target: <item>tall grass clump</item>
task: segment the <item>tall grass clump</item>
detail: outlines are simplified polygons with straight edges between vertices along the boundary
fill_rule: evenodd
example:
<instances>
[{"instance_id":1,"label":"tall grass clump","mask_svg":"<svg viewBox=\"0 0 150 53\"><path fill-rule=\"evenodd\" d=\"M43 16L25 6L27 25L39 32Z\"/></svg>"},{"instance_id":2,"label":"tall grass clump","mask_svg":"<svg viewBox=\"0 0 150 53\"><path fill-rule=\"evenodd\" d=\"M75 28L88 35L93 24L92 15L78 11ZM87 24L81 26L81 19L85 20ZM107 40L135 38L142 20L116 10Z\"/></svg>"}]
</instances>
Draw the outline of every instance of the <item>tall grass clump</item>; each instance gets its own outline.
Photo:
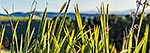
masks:
<instances>
[{"instance_id":1,"label":"tall grass clump","mask_svg":"<svg viewBox=\"0 0 150 53\"><path fill-rule=\"evenodd\" d=\"M117 52L124 53L144 53L148 52L149 49L147 49L148 44L149 30L149 24L146 24L144 33L142 39L139 39L140 32L141 30L142 22L144 18L144 15L146 3L144 5L140 19L140 20L137 33L135 33L136 29L135 30L132 26L131 28L133 28L130 32L129 30L129 37L126 37L126 35L124 35L122 43L122 48L120 52L118 48L116 48L117 44L115 43L110 43L110 38L111 34L110 33L111 27L109 23L110 18L109 13L109 4L106 5L106 7L103 1L101 5L101 6L97 8L100 13L99 14L99 18L98 16L99 22L101 24L96 24L92 27L85 24L83 24L83 21L81 17L79 8L78 4L75 4L74 8L75 12L75 23L77 26L77 31L76 28L70 29L70 27L65 24L67 18L67 14L68 10L71 0L70 0L66 2L65 2L60 9L60 10L56 18L51 20L46 17L48 7L46 6L41 19L40 20L39 19L40 23L38 30L38 34L36 35L36 39L33 40L33 36L35 33L35 27L31 28L31 24L32 24L34 18L34 14L36 10L36 5L37 5L36 1L34 1L31 7L30 11L30 15L27 21L27 27L25 35L22 34L20 38L20 43L18 43L17 29L19 24L19 19L15 24L15 26L13 26L13 22L11 25L13 35L12 36L12 42L10 48L11 53L51 53L119 53ZM0 42L0 53L1 51L2 43L5 31L6 27L3 27L1 31ZM63 11L64 11L63 16L64 17L60 18ZM8 12L5 8L6 13L8 13ZM11 23L13 21L10 19ZM136 41L134 43L133 40L135 40ZM144 2L147 3L147 0ZM10 18L12 17L10 16L9 16ZM134 48L134 49L131 48L135 47ZM135 35L136 34L138 35ZM135 39L134 38L135 36ZM134 45L135 44L137 45Z\"/></svg>"}]
</instances>

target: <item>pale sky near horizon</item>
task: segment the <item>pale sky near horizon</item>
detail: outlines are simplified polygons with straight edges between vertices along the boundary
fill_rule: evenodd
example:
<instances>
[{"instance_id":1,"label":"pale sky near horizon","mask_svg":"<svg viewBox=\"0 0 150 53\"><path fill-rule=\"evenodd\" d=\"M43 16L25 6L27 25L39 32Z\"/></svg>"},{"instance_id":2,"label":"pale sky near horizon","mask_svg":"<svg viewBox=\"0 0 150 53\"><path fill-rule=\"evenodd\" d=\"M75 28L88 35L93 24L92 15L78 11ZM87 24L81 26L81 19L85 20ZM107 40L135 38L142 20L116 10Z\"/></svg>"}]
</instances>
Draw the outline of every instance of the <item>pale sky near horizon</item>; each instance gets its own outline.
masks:
<instances>
[{"instance_id":1,"label":"pale sky near horizon","mask_svg":"<svg viewBox=\"0 0 150 53\"><path fill-rule=\"evenodd\" d=\"M101 5L102 1L104 1L105 4L109 3L110 5L110 11L122 11L130 9L134 9L136 6L136 0L75 0L71 0L71 4L69 8L69 12L74 12L74 6L77 2L79 4L79 8L81 12L88 11L97 11L96 7L99 7ZM0 0L0 13L4 13L4 11L2 7L5 7L11 14L12 10L12 6L14 3L15 11L16 12L28 12L33 0ZM58 12L60 8L64 2L69 1L67 0L36 0L38 4L37 5L37 11L43 11L46 6L46 2L48 2L48 11L51 12Z\"/></svg>"}]
</instances>

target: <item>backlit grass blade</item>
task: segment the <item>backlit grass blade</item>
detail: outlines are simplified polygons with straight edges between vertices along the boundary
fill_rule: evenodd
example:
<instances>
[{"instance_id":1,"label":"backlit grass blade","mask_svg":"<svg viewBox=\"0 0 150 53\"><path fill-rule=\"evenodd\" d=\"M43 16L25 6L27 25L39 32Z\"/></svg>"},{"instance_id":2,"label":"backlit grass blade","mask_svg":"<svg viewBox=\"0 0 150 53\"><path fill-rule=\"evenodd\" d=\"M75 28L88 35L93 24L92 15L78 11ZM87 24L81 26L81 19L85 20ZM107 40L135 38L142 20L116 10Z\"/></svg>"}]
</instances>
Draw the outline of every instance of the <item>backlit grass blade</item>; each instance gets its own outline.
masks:
<instances>
[{"instance_id":1,"label":"backlit grass blade","mask_svg":"<svg viewBox=\"0 0 150 53\"><path fill-rule=\"evenodd\" d=\"M45 33L46 26L47 20L46 15L47 11L47 7L46 7L43 14L42 19L42 21L40 23L39 29L37 37L39 42L40 42L40 46L42 44L44 35Z\"/></svg>"},{"instance_id":2,"label":"backlit grass blade","mask_svg":"<svg viewBox=\"0 0 150 53\"><path fill-rule=\"evenodd\" d=\"M13 24L12 19L8 11L3 7L4 10L7 14L9 18L9 20L12 30L14 29L14 28ZM12 32L13 32L14 31L12 31Z\"/></svg>"},{"instance_id":3,"label":"backlit grass blade","mask_svg":"<svg viewBox=\"0 0 150 53\"><path fill-rule=\"evenodd\" d=\"M23 53L22 47L23 43L23 35L22 33L21 37L20 41L21 39L20 44L20 53Z\"/></svg>"},{"instance_id":4,"label":"backlit grass blade","mask_svg":"<svg viewBox=\"0 0 150 53\"><path fill-rule=\"evenodd\" d=\"M103 51L104 53L109 53L109 26L108 26L108 17L107 16L108 16L107 14L108 14L108 8L109 8L109 5L107 5L107 13L105 14L105 7L104 7L104 3L102 2L102 4L100 8L101 14L100 14L100 21L101 21L102 39L103 39L103 43L104 43ZM107 16L106 15L107 15Z\"/></svg>"},{"instance_id":5,"label":"backlit grass blade","mask_svg":"<svg viewBox=\"0 0 150 53\"><path fill-rule=\"evenodd\" d=\"M127 40L125 36L125 32L124 31L123 38L122 49L122 50L127 49L126 46Z\"/></svg>"},{"instance_id":6,"label":"backlit grass blade","mask_svg":"<svg viewBox=\"0 0 150 53\"><path fill-rule=\"evenodd\" d=\"M140 33L143 20L145 16L146 4L147 6L148 0L144 0L146 1L143 3L145 3L143 7L143 9L141 15L139 24L138 29L137 37L136 41L136 45L137 47L138 43Z\"/></svg>"},{"instance_id":7,"label":"backlit grass blade","mask_svg":"<svg viewBox=\"0 0 150 53\"><path fill-rule=\"evenodd\" d=\"M83 44L81 47L81 53L85 53L85 50L86 44Z\"/></svg>"},{"instance_id":8,"label":"backlit grass blade","mask_svg":"<svg viewBox=\"0 0 150 53\"><path fill-rule=\"evenodd\" d=\"M54 45L52 46L53 48L52 49L52 53L57 52L57 51L59 47L58 41L59 42L54 34L52 34L53 38Z\"/></svg>"},{"instance_id":9,"label":"backlit grass blade","mask_svg":"<svg viewBox=\"0 0 150 53\"><path fill-rule=\"evenodd\" d=\"M63 25L64 27L64 23L66 19L67 13L70 3L71 0L69 0L66 7L63 18L61 20L56 34L57 40L59 41L61 32L62 30Z\"/></svg>"},{"instance_id":10,"label":"backlit grass blade","mask_svg":"<svg viewBox=\"0 0 150 53\"><path fill-rule=\"evenodd\" d=\"M75 30L73 28L71 35L70 39L69 37L69 42L68 47L70 45L71 48L70 47L69 51L68 51L69 53L71 49L74 48L74 46L71 47L71 43L72 45L73 43L73 41L72 41L74 37L75 33ZM67 48L67 50L68 50L68 49Z\"/></svg>"},{"instance_id":11,"label":"backlit grass blade","mask_svg":"<svg viewBox=\"0 0 150 53\"><path fill-rule=\"evenodd\" d=\"M141 49L145 41L145 37L143 37L141 41L139 43L135 49L133 53L139 53L139 52Z\"/></svg>"},{"instance_id":12,"label":"backlit grass blade","mask_svg":"<svg viewBox=\"0 0 150 53\"><path fill-rule=\"evenodd\" d=\"M78 6L78 5L77 3L75 8L74 6L76 18L78 25L80 31L82 28L82 22L79 11Z\"/></svg>"},{"instance_id":13,"label":"backlit grass blade","mask_svg":"<svg viewBox=\"0 0 150 53\"><path fill-rule=\"evenodd\" d=\"M106 32L105 31L106 35L106 52L109 53L109 31L110 29L108 24L110 24L108 22L109 18L109 14L108 16L109 10L109 4L107 4L106 17L106 24L105 22L106 26L106 30L105 28Z\"/></svg>"},{"instance_id":14,"label":"backlit grass blade","mask_svg":"<svg viewBox=\"0 0 150 53\"><path fill-rule=\"evenodd\" d=\"M36 45L36 40L34 39L31 43L30 48L27 50L30 52L34 52L34 48L38 49L36 47L37 43Z\"/></svg>"},{"instance_id":15,"label":"backlit grass blade","mask_svg":"<svg viewBox=\"0 0 150 53\"><path fill-rule=\"evenodd\" d=\"M125 49L120 52L121 53L127 53L128 51L128 49Z\"/></svg>"},{"instance_id":16,"label":"backlit grass blade","mask_svg":"<svg viewBox=\"0 0 150 53\"><path fill-rule=\"evenodd\" d=\"M30 10L31 13L33 9L31 8L34 8L34 10L37 6L37 1L35 0L33 0Z\"/></svg>"},{"instance_id":17,"label":"backlit grass blade","mask_svg":"<svg viewBox=\"0 0 150 53\"><path fill-rule=\"evenodd\" d=\"M99 51L102 51L104 45L103 40L102 38L99 42Z\"/></svg>"},{"instance_id":18,"label":"backlit grass blade","mask_svg":"<svg viewBox=\"0 0 150 53\"><path fill-rule=\"evenodd\" d=\"M66 52L71 52L72 48L74 48L76 42L77 43L77 40L79 40L81 38L81 35L83 32L82 31L84 27L83 27L82 30L78 30L78 32L75 35L73 35L74 33L73 31L71 37L70 38L74 38L69 40L70 44L67 46L67 48L66 48L68 50L69 49L69 51L66 51ZM79 52L81 50L81 47L78 46L78 48L80 48L80 50L76 51ZM68 48L69 45L70 49ZM87 33L87 32L86 33ZM84 33L85 34L85 33ZM73 37L74 36L74 37ZM77 46L77 45L76 45Z\"/></svg>"},{"instance_id":19,"label":"backlit grass blade","mask_svg":"<svg viewBox=\"0 0 150 53\"><path fill-rule=\"evenodd\" d=\"M58 25L58 20L60 16L62 11L63 11L67 4L67 2L65 2L62 6L54 22L51 26L52 26L52 27L51 31L52 29L51 34L49 32L49 35L54 35L56 34L54 34L56 30L55 31L56 27L57 23ZM49 42L50 42L51 45L52 41L58 41L56 39L58 39L54 36L52 36L52 37ZM57 46L58 42L56 43L54 43L54 45L52 45L52 52L54 52L53 49L54 51L54 46L55 44L55 48L57 48ZM58 36L58 33L61 33L57 31L61 31L57 29L56 36ZM62 25L59 25L59 28L61 28L60 26ZM65 14L65 16L66 16L66 15ZM62 30L63 29L61 29L61 30Z\"/></svg>"},{"instance_id":20,"label":"backlit grass blade","mask_svg":"<svg viewBox=\"0 0 150 53\"><path fill-rule=\"evenodd\" d=\"M97 27L93 30L95 30L94 33L94 39L95 49L95 53L98 53L98 43L99 31L99 26L95 26Z\"/></svg>"},{"instance_id":21,"label":"backlit grass blade","mask_svg":"<svg viewBox=\"0 0 150 53\"><path fill-rule=\"evenodd\" d=\"M71 49L71 46L72 42L75 32L75 30L73 28L71 35L70 37L69 35L69 44L68 44L66 49L66 53L69 53Z\"/></svg>"},{"instance_id":22,"label":"backlit grass blade","mask_svg":"<svg viewBox=\"0 0 150 53\"><path fill-rule=\"evenodd\" d=\"M105 39L104 26L104 18L106 17L103 17L103 5L104 5L102 1L102 6L100 8L101 15L100 16L101 25L102 31L101 29L102 33L102 40L104 41L102 41L104 45L103 48L103 52L105 53L107 51L105 50L106 48L105 49L106 45L104 38Z\"/></svg>"},{"instance_id":23,"label":"backlit grass blade","mask_svg":"<svg viewBox=\"0 0 150 53\"><path fill-rule=\"evenodd\" d=\"M23 50L24 50L23 53L27 53L27 50L28 50L28 44L30 43L28 42L30 37L30 34L31 32L30 33L31 23L33 18L33 19L34 13L36 9L36 7L34 7L33 11L30 12L31 13L28 20L27 29L26 29L25 41L24 41L24 47ZM32 8L32 7L31 7ZM32 9L31 10L32 10Z\"/></svg>"},{"instance_id":24,"label":"backlit grass blade","mask_svg":"<svg viewBox=\"0 0 150 53\"><path fill-rule=\"evenodd\" d=\"M52 27L54 21L50 22L50 19L48 22L48 30L47 34L48 38L47 36L48 40L47 51L47 53L50 53L50 45L52 41L52 38L50 34ZM51 38L50 39L50 37L51 37Z\"/></svg>"},{"instance_id":25,"label":"backlit grass blade","mask_svg":"<svg viewBox=\"0 0 150 53\"><path fill-rule=\"evenodd\" d=\"M148 40L149 30L149 25L146 25L144 36L145 36L145 39L142 50L142 53L147 53L145 52L149 49L147 49L148 45L147 47Z\"/></svg>"},{"instance_id":26,"label":"backlit grass blade","mask_svg":"<svg viewBox=\"0 0 150 53\"><path fill-rule=\"evenodd\" d=\"M56 28L56 26L58 22L59 16L60 18L61 13L64 9L67 3L66 1L62 6L55 20L53 26L52 24L53 28L52 29L52 33L54 33Z\"/></svg>"},{"instance_id":27,"label":"backlit grass blade","mask_svg":"<svg viewBox=\"0 0 150 53\"><path fill-rule=\"evenodd\" d=\"M30 43L32 38L35 31L35 26L32 30L31 34L29 38L29 39L28 43L29 41L28 46L29 44Z\"/></svg>"},{"instance_id":28,"label":"backlit grass blade","mask_svg":"<svg viewBox=\"0 0 150 53\"><path fill-rule=\"evenodd\" d=\"M114 44L111 50L111 53L117 53L115 46L115 44Z\"/></svg>"},{"instance_id":29,"label":"backlit grass blade","mask_svg":"<svg viewBox=\"0 0 150 53\"><path fill-rule=\"evenodd\" d=\"M95 49L94 51L95 48L93 36L92 32L90 31L90 39L92 47L92 50L89 52L94 53ZM89 27L89 31L90 29L91 31L91 27ZM100 45L100 44L99 43L99 45Z\"/></svg>"},{"instance_id":30,"label":"backlit grass blade","mask_svg":"<svg viewBox=\"0 0 150 53\"><path fill-rule=\"evenodd\" d=\"M9 21L11 26L12 32L12 34L14 29L13 22L11 16L7 10L3 7L2 7L8 16L9 17ZM16 52L14 50L14 44L10 44L11 51L10 49L11 53L12 53Z\"/></svg>"},{"instance_id":31,"label":"backlit grass blade","mask_svg":"<svg viewBox=\"0 0 150 53\"><path fill-rule=\"evenodd\" d=\"M4 36L5 31L5 27L4 26L1 32L0 41L0 53L1 53L2 44Z\"/></svg>"},{"instance_id":32,"label":"backlit grass blade","mask_svg":"<svg viewBox=\"0 0 150 53\"><path fill-rule=\"evenodd\" d=\"M61 42L60 40L58 52L60 52L61 49L64 49L62 47L66 39L69 35L69 30L68 32L67 27L65 27L64 30L65 34L66 34L63 39ZM65 30L65 28L66 28L66 29Z\"/></svg>"},{"instance_id":33,"label":"backlit grass blade","mask_svg":"<svg viewBox=\"0 0 150 53\"><path fill-rule=\"evenodd\" d=\"M31 34L28 41L28 47L30 44L31 42L32 44L31 40L35 31L35 26L32 30ZM32 50L32 46L34 46L33 44L31 47L30 46L28 51L30 51L31 48ZM34 41L33 40L33 42L34 42Z\"/></svg>"},{"instance_id":34,"label":"backlit grass blade","mask_svg":"<svg viewBox=\"0 0 150 53\"><path fill-rule=\"evenodd\" d=\"M42 53L46 53L46 47L47 43L46 42L47 36L45 36L44 35L43 40L44 38L43 45Z\"/></svg>"},{"instance_id":35,"label":"backlit grass blade","mask_svg":"<svg viewBox=\"0 0 150 53\"><path fill-rule=\"evenodd\" d=\"M81 29L82 30L83 26L82 27L82 22L79 11L78 5L77 3L75 7L74 7L76 18L77 23L80 31ZM81 30L81 35L82 43L83 44L81 48L81 53L84 53L85 47L86 46L85 43L85 39L83 34L83 30L82 32Z\"/></svg>"},{"instance_id":36,"label":"backlit grass blade","mask_svg":"<svg viewBox=\"0 0 150 53\"><path fill-rule=\"evenodd\" d=\"M133 37L134 33L133 35L134 31L133 29L130 34L128 46L128 53L131 53L132 44L133 40L132 42Z\"/></svg>"},{"instance_id":37,"label":"backlit grass blade","mask_svg":"<svg viewBox=\"0 0 150 53\"><path fill-rule=\"evenodd\" d=\"M146 25L145 30L144 36L140 42L135 49L133 53L139 53L139 52L141 49L142 48L142 53L145 53L147 48L146 49L147 45L148 38L149 32L149 25ZM143 46L143 48L141 47Z\"/></svg>"},{"instance_id":38,"label":"backlit grass blade","mask_svg":"<svg viewBox=\"0 0 150 53\"><path fill-rule=\"evenodd\" d=\"M82 36L80 35L83 34L83 28L84 30L85 25L82 29L82 30L77 30L79 31L75 34L73 39L69 41L72 41L72 44L70 46L71 48L76 45L77 46L75 43L77 43L77 40L81 39ZM78 46L78 48L81 48L77 51L78 53L81 49L82 48ZM69 50L70 50L70 49L69 48Z\"/></svg>"},{"instance_id":39,"label":"backlit grass blade","mask_svg":"<svg viewBox=\"0 0 150 53\"><path fill-rule=\"evenodd\" d=\"M11 53L15 53L16 51L14 49L14 45L13 47L11 42L10 47L10 51Z\"/></svg>"},{"instance_id":40,"label":"backlit grass blade","mask_svg":"<svg viewBox=\"0 0 150 53\"><path fill-rule=\"evenodd\" d=\"M12 43L13 45L12 46L14 47L14 43L16 43L16 47L18 53L19 52L18 47L18 43L17 36L17 32L16 32L18 25L19 21L18 20L13 31ZM15 39L15 40L14 41L14 39Z\"/></svg>"}]
</instances>

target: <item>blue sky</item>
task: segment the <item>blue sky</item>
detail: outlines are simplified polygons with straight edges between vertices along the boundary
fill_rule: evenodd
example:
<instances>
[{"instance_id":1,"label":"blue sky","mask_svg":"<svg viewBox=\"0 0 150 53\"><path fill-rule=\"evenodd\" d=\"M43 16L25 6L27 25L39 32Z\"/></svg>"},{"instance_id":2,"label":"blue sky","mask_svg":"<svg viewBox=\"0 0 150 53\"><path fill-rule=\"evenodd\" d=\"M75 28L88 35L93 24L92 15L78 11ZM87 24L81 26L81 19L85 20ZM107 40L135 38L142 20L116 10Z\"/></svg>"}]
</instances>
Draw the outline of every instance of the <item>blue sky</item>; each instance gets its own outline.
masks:
<instances>
[{"instance_id":1,"label":"blue sky","mask_svg":"<svg viewBox=\"0 0 150 53\"><path fill-rule=\"evenodd\" d=\"M79 8L81 12L88 11L94 11L98 10L95 8L98 7L101 5L102 1L104 1L105 4L109 3L110 5L110 11L122 11L130 9L134 9L136 6L136 0L75 0L71 0L71 4L69 10L69 12L74 12L74 6L77 2L79 4ZM4 8L8 9L9 12L12 12L12 4L14 4L15 8L15 12L21 11L22 12L28 12L33 0L0 0L0 13L4 13L4 11L2 7L6 7ZM48 2L48 11L51 12L58 12L60 8L65 1L69 1L67 0L36 0L38 4L37 7L37 11L43 11L46 5L46 2Z\"/></svg>"}]
</instances>

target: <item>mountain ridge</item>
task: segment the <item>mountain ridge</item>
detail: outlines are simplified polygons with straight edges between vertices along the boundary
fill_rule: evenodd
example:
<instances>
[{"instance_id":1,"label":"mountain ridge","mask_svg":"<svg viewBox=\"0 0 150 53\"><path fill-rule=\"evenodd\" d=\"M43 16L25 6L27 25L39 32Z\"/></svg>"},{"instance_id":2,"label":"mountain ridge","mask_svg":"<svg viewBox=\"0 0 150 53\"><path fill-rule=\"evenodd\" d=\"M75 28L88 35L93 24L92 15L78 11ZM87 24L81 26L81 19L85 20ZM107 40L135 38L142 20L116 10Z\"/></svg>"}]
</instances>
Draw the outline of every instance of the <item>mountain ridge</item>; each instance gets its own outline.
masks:
<instances>
[{"instance_id":1,"label":"mountain ridge","mask_svg":"<svg viewBox=\"0 0 150 53\"><path fill-rule=\"evenodd\" d=\"M81 14L81 17L87 17L85 18L89 17L94 18L95 16L99 16L99 12L95 11L91 11L93 10L89 11L83 11L79 14ZM109 14L112 15L110 14L117 15L129 15L132 10L133 9L128 9L130 10L120 11L110 11ZM10 14L11 16L20 17L28 17L30 14L30 12L15 12ZM58 14L58 12L47 12L47 16L45 17L51 18L56 17ZM42 17L43 12L37 11L36 10L34 16L38 17ZM68 17L75 18L75 13L73 12L68 12L67 15ZM0 16L6 16L8 15L4 14L0 13ZM64 13L62 13L61 15L62 17Z\"/></svg>"}]
</instances>

